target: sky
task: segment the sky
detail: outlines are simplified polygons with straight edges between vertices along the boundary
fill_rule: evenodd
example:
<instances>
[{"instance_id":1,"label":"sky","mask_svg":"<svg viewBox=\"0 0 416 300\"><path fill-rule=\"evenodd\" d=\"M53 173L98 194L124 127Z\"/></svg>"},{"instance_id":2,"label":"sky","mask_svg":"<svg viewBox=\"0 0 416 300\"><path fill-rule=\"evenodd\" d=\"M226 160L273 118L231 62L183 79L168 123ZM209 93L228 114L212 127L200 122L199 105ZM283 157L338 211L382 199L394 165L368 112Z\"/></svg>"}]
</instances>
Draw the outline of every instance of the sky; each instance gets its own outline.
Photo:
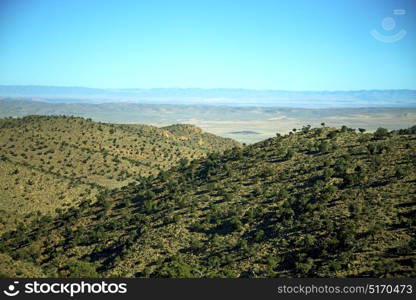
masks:
<instances>
[{"instance_id":1,"label":"sky","mask_svg":"<svg viewBox=\"0 0 416 300\"><path fill-rule=\"evenodd\" d=\"M416 1L378 0L313 1L309 0L271 1L260 0L246 1L219 0L205 1L137 1L118 0L114 1L90 0L0 0L0 85L32 85L77 86L100 88L234 88L290 90L416 89Z\"/></svg>"}]
</instances>

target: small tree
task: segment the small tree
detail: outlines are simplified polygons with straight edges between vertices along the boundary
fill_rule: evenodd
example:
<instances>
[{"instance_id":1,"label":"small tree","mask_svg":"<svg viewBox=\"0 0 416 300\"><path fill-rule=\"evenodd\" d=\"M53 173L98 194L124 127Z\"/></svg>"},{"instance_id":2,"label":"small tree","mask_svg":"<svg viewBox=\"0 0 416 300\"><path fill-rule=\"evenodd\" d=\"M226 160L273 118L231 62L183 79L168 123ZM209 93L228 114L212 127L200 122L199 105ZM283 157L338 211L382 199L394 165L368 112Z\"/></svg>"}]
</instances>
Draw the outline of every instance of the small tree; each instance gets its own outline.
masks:
<instances>
[{"instance_id":1,"label":"small tree","mask_svg":"<svg viewBox=\"0 0 416 300\"><path fill-rule=\"evenodd\" d=\"M294 155L295 153L292 149L288 149L286 154L285 157L286 160L290 160Z\"/></svg>"},{"instance_id":2,"label":"small tree","mask_svg":"<svg viewBox=\"0 0 416 300\"><path fill-rule=\"evenodd\" d=\"M330 148L328 143L326 142L322 142L324 143L319 144L318 148L321 153L326 153L328 152Z\"/></svg>"},{"instance_id":3,"label":"small tree","mask_svg":"<svg viewBox=\"0 0 416 300\"><path fill-rule=\"evenodd\" d=\"M376 152L376 146L373 144L368 144L367 147L368 153L371 154L375 154Z\"/></svg>"},{"instance_id":4,"label":"small tree","mask_svg":"<svg viewBox=\"0 0 416 300\"><path fill-rule=\"evenodd\" d=\"M385 128L380 127L375 131L374 136L374 138L377 139L382 139L386 137L388 137L389 133L389 131Z\"/></svg>"},{"instance_id":5,"label":"small tree","mask_svg":"<svg viewBox=\"0 0 416 300\"><path fill-rule=\"evenodd\" d=\"M401 168L400 168L398 169L397 169L395 173L395 177L400 179L405 177L407 172L405 172L407 171Z\"/></svg>"},{"instance_id":6,"label":"small tree","mask_svg":"<svg viewBox=\"0 0 416 300\"><path fill-rule=\"evenodd\" d=\"M328 133L328 138L332 139L336 137L337 136L337 132L336 131L332 131Z\"/></svg>"}]
</instances>

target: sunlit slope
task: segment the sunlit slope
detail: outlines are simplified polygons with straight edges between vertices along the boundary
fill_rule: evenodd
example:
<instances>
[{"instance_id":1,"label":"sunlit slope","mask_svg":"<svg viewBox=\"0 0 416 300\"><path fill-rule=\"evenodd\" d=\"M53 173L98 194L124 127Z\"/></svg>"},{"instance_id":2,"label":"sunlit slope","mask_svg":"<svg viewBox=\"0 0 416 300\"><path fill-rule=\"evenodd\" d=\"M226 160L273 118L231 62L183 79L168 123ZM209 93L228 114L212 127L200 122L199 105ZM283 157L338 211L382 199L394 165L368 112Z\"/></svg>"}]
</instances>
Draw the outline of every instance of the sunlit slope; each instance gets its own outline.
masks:
<instances>
[{"instance_id":1,"label":"sunlit slope","mask_svg":"<svg viewBox=\"0 0 416 300\"><path fill-rule=\"evenodd\" d=\"M0 191L0 208L3 212L2 217L4 221L17 220L21 215L33 213L53 213L57 207L64 209L87 198L94 199L99 190L117 188L133 182L138 178L156 174L175 165L181 159L192 159L201 157L212 151L221 151L239 144L231 140L205 133L195 127L186 125L178 125L178 127L193 128L193 131L185 132L179 136L166 130L144 125L118 125L93 122L85 119L72 117L31 116L23 118L0 120Z\"/></svg>"}]
</instances>

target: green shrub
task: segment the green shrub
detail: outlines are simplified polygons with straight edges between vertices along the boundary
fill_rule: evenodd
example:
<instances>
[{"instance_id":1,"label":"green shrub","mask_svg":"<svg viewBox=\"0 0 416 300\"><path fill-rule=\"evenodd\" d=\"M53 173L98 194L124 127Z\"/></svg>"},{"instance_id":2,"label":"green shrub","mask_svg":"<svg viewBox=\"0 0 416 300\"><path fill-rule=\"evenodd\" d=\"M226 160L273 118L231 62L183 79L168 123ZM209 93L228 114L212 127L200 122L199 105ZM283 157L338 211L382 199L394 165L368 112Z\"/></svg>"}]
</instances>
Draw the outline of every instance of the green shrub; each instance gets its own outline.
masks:
<instances>
[{"instance_id":1,"label":"green shrub","mask_svg":"<svg viewBox=\"0 0 416 300\"><path fill-rule=\"evenodd\" d=\"M380 127L374 132L374 138L377 139L382 139L389 136L389 131L387 129Z\"/></svg>"}]
</instances>

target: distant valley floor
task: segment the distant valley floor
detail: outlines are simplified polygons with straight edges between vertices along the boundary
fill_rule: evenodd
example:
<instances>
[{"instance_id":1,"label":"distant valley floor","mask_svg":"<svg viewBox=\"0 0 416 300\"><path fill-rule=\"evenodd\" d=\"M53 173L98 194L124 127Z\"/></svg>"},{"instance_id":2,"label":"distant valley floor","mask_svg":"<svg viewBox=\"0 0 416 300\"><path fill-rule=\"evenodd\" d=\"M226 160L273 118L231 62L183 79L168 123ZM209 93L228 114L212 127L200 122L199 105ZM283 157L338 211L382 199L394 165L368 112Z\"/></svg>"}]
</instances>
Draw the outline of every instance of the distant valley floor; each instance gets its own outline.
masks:
<instances>
[{"instance_id":1,"label":"distant valley floor","mask_svg":"<svg viewBox=\"0 0 416 300\"><path fill-rule=\"evenodd\" d=\"M388 129L407 128L416 124L416 107L402 108L388 108L346 108L310 109L286 107L233 106L199 105L140 104L134 103L110 103L96 104L74 103L58 103L24 100L5 99L0 101L0 117L20 117L28 115L69 115L87 118L97 121L115 123L144 124L159 126L164 126L178 123L195 125L208 132L224 137L228 137L244 143L251 143L260 141L273 136L278 132L282 134L286 133L294 128L300 128L308 124L314 127L319 127L322 122L331 127L340 127L344 125L354 128L363 128L372 131L382 126Z\"/></svg>"},{"instance_id":2,"label":"distant valley floor","mask_svg":"<svg viewBox=\"0 0 416 300\"><path fill-rule=\"evenodd\" d=\"M189 123L197 126L208 132L224 137L228 137L243 143L253 143L275 136L277 132L283 134L287 133L294 128L298 129L308 124L314 127L319 127L322 122L331 127L340 127L343 125L353 128L364 128L369 131L373 131L382 126L389 129L397 129L410 127L416 124L416 113L414 109L409 109L409 113L383 112L384 113L336 115L320 118L311 119L283 118L275 120L251 120L217 121L189 120Z\"/></svg>"}]
</instances>

